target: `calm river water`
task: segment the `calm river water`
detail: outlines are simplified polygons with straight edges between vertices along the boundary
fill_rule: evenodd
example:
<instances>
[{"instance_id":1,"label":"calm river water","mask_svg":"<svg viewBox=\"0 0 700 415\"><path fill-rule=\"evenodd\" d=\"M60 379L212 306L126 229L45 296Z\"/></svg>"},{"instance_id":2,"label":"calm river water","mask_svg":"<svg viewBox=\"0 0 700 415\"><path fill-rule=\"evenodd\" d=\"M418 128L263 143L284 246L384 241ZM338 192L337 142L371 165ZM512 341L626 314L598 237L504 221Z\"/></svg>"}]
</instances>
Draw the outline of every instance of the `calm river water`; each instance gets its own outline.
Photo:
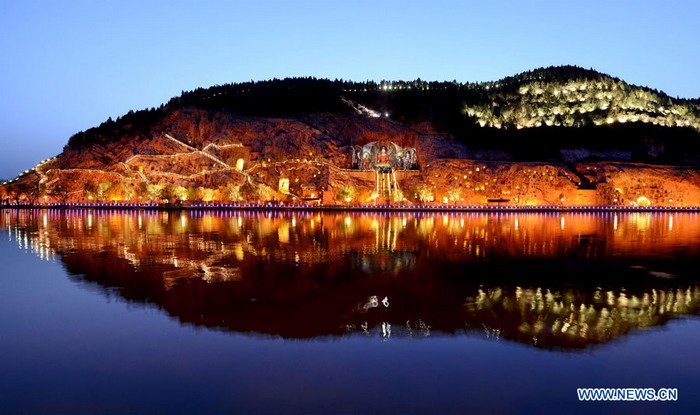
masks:
<instances>
[{"instance_id":1,"label":"calm river water","mask_svg":"<svg viewBox=\"0 0 700 415\"><path fill-rule=\"evenodd\" d=\"M539 413L606 412L699 413L700 401L700 214L691 213L360 213L192 211L0 210L0 413L73 413ZM678 388L677 402L580 402L576 388L588 388Z\"/></svg>"}]
</instances>

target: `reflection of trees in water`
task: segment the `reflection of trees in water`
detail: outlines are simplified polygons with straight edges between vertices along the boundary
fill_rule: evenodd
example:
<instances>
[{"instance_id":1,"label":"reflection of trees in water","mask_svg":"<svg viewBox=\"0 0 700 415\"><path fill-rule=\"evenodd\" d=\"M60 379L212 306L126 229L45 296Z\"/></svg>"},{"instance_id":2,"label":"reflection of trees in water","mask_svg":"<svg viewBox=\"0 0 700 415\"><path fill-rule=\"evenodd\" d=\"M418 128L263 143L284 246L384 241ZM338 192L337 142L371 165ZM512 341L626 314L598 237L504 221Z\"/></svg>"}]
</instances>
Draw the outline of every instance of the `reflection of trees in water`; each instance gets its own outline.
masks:
<instances>
[{"instance_id":1,"label":"reflection of trees in water","mask_svg":"<svg viewBox=\"0 0 700 415\"><path fill-rule=\"evenodd\" d=\"M568 216L564 222L559 215L379 215L299 213L189 212L30 211L1 211L0 224L21 249L33 250L43 259L61 258L68 270L82 280L92 281L130 301L155 304L183 322L241 332L256 332L303 338L351 333L388 337L423 337L440 333L484 332L491 338L506 338L541 347L575 348L612 341L638 328L658 326L677 316L699 314L700 295L694 274L682 270L697 266L694 243L700 225L690 216L674 216L672 230L667 217L614 217ZM656 253L665 261L648 268ZM633 256L631 246L644 254ZM679 253L669 259L664 252Z\"/></svg>"},{"instance_id":2,"label":"reflection of trees in water","mask_svg":"<svg viewBox=\"0 0 700 415\"><path fill-rule=\"evenodd\" d=\"M476 295L466 297L464 307L469 320L477 320L469 328L498 330L505 336L542 347L562 346L569 347L581 347L588 344L606 343L635 329L657 326L665 323L675 316L700 314L700 285L683 285L676 288L644 290L632 293L625 290L601 290L585 291L571 289L553 290L543 287L506 289L499 287L478 290Z\"/></svg>"},{"instance_id":3,"label":"reflection of trees in water","mask_svg":"<svg viewBox=\"0 0 700 415\"><path fill-rule=\"evenodd\" d=\"M358 269L367 274L390 272L397 273L403 270L409 270L415 268L417 257L417 253L408 251L382 251L370 252L352 251L350 255L352 267Z\"/></svg>"}]
</instances>

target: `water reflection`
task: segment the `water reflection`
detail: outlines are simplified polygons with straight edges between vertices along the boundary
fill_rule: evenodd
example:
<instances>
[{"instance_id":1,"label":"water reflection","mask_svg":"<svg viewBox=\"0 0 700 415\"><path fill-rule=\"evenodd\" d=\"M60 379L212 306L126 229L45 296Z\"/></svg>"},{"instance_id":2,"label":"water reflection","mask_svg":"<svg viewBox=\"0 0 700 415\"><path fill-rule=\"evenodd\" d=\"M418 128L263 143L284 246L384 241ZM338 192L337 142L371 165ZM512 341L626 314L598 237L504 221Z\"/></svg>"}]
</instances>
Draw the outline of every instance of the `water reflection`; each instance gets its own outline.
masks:
<instances>
[{"instance_id":1,"label":"water reflection","mask_svg":"<svg viewBox=\"0 0 700 415\"><path fill-rule=\"evenodd\" d=\"M322 336L363 335L387 340L398 337L422 338L439 334L477 333L496 340L507 339L543 348L575 349L608 342L638 329L662 325L674 317L700 314L700 288L695 273L700 252L700 224L695 213L506 213L408 213L228 212L186 211L0 210L0 226L19 249L34 251L41 259L62 261L72 278L94 284L129 301L155 304L184 323L239 332L260 333L291 338L312 338Z\"/></svg>"}]
</instances>

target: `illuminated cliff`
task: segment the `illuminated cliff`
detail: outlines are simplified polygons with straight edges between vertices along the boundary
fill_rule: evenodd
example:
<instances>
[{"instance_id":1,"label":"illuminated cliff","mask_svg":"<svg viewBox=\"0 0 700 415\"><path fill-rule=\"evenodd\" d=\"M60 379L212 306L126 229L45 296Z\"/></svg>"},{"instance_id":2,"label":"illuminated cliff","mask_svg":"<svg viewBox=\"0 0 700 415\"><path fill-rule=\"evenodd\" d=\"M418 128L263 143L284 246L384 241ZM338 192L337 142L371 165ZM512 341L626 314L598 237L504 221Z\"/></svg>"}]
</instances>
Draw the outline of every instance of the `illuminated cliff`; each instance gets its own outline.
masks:
<instances>
[{"instance_id":1,"label":"illuminated cliff","mask_svg":"<svg viewBox=\"0 0 700 415\"><path fill-rule=\"evenodd\" d=\"M697 100L677 99L648 88L635 86L597 72L571 66L535 70L494 82L470 83L410 81L354 82L300 78L217 86L184 93L158 108L136 111L74 135L59 156L42 162L0 186L0 203L128 202L132 203L261 202L340 204L425 204L488 205L493 199L509 205L607 205L700 206L700 178L697 167L700 160L700 111ZM390 150L391 193L384 194L370 169L381 146Z\"/></svg>"}]
</instances>

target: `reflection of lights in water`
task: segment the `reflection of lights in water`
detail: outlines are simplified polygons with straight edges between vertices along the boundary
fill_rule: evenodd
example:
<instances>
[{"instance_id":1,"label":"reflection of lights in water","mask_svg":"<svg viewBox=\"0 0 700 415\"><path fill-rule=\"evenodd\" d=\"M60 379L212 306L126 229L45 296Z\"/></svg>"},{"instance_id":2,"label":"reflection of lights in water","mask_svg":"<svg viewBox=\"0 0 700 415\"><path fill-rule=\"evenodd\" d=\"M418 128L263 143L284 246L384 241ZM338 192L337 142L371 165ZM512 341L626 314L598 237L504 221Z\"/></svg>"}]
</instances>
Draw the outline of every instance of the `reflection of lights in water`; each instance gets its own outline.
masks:
<instances>
[{"instance_id":1,"label":"reflection of lights in water","mask_svg":"<svg viewBox=\"0 0 700 415\"><path fill-rule=\"evenodd\" d=\"M238 216L237 221L238 226L241 227L242 225L242 217L240 216Z\"/></svg>"},{"instance_id":2,"label":"reflection of lights in water","mask_svg":"<svg viewBox=\"0 0 700 415\"><path fill-rule=\"evenodd\" d=\"M617 231L618 229L618 216L616 215L614 215L613 220L613 225L614 231Z\"/></svg>"},{"instance_id":3,"label":"reflection of lights in water","mask_svg":"<svg viewBox=\"0 0 700 415\"><path fill-rule=\"evenodd\" d=\"M92 215L90 212L88 215L88 225L87 223L88 229L92 229Z\"/></svg>"},{"instance_id":4,"label":"reflection of lights in water","mask_svg":"<svg viewBox=\"0 0 700 415\"><path fill-rule=\"evenodd\" d=\"M382 328L382 336L385 338L390 338L391 336L391 324L390 324L387 322L383 322L381 326Z\"/></svg>"},{"instance_id":5,"label":"reflection of lights in water","mask_svg":"<svg viewBox=\"0 0 700 415\"><path fill-rule=\"evenodd\" d=\"M296 227L296 219L297 218L293 217L291 222L291 226L294 227Z\"/></svg>"},{"instance_id":6,"label":"reflection of lights in water","mask_svg":"<svg viewBox=\"0 0 700 415\"><path fill-rule=\"evenodd\" d=\"M561 230L564 230L565 226L565 218L562 216L560 220L560 226Z\"/></svg>"},{"instance_id":7,"label":"reflection of lights in water","mask_svg":"<svg viewBox=\"0 0 700 415\"><path fill-rule=\"evenodd\" d=\"M235 245L234 243L233 251L235 256L238 261L243 261L244 259L244 254L243 247L241 243L236 243Z\"/></svg>"},{"instance_id":8,"label":"reflection of lights in water","mask_svg":"<svg viewBox=\"0 0 700 415\"><path fill-rule=\"evenodd\" d=\"M519 228L519 220L516 216L514 224L514 229L517 231Z\"/></svg>"},{"instance_id":9,"label":"reflection of lights in water","mask_svg":"<svg viewBox=\"0 0 700 415\"><path fill-rule=\"evenodd\" d=\"M500 340L501 329L492 328L486 324L482 324L486 337L495 339L496 341Z\"/></svg>"},{"instance_id":10,"label":"reflection of lights in water","mask_svg":"<svg viewBox=\"0 0 700 415\"><path fill-rule=\"evenodd\" d=\"M140 214L138 217L138 229L141 230L142 228L142 217Z\"/></svg>"},{"instance_id":11,"label":"reflection of lights in water","mask_svg":"<svg viewBox=\"0 0 700 415\"><path fill-rule=\"evenodd\" d=\"M159 213L148 213L137 216L137 221L128 215L120 222L122 215L95 211L97 233L86 232L81 228L87 222L93 222L87 211L67 218L66 235L57 227L48 227L45 232L25 232L18 225L8 233L17 244L47 260L58 252L71 249L76 242L86 249L107 249L135 264L142 253L141 244L164 254L155 260L177 266L177 278L202 278L208 282L236 280L241 272L228 274L212 265L244 260L244 251L254 260L270 240L263 238L263 229L254 226L245 236L238 229L232 234L237 242L229 241L213 244L199 233L200 223L211 221L214 230L226 231L228 226L233 226L238 213L206 214L191 213L185 218L192 223L192 236L181 240L172 230L177 228L178 216L173 216L162 229L158 227L162 218ZM553 332L548 329L558 318L556 336L599 342L623 334L632 327L656 325L661 312L672 313L692 312L700 297L695 291L658 290L641 293L600 290L592 296L578 297L579 294L521 287L512 291L509 300L505 294L503 304L516 302L526 315L521 322L523 339L537 338L537 346L547 345ZM378 216L383 246L395 247L398 231L403 233L398 252L388 254L383 250L379 258L371 255L372 234L369 227L374 215L355 215L352 223L358 234L366 236L363 247L368 248L369 273L376 269L391 270L410 268L414 262L423 259L404 252L414 241L424 240L415 235L429 222L425 215L411 218L416 227L402 230L399 226L409 217L394 217L390 221ZM470 246L468 253L477 250L479 257L490 255L494 243L477 240L490 234L489 241L508 234L508 228L486 223L486 233L478 222L483 215L464 215L466 225L463 242ZM689 215L651 214L651 229L655 230L646 244L665 244L670 228L675 241L688 242ZM559 214L531 215L524 214L523 231L535 240L521 239L521 233L513 233L513 240L536 244L538 254L544 244L553 251L559 242L545 239L552 235L536 233L536 226L545 221L548 230L556 230L556 220L561 218ZM305 256L305 264L321 263L328 258L327 248L319 248L314 238L311 255L300 243L298 252L288 245L282 253L271 245L265 247L275 256L291 263ZM580 232L581 215L568 214L567 232ZM276 214L270 225L272 230L281 225L289 226L291 215ZM490 289L484 295L483 309L490 309L496 300L496 290ZM345 214L325 222L330 231L343 227ZM653 268L641 270L656 278L671 278L667 270ZM393 338L402 336L404 319L393 322ZM613 217L617 226L618 214L601 214L592 222L603 223ZM30 219L35 229L43 224L44 216L35 214ZM446 235L445 229L436 229L427 237L436 238ZM139 221L149 230L148 234L133 231ZM620 229L635 235L634 222ZM204 255L193 256L180 249L185 248ZM242 214L254 223L254 214ZM623 213L620 219L627 220L631 213ZM227 256L233 261L215 262ZM375 306L389 299L381 300L374 298ZM177 248L179 259L174 257L172 249ZM512 214L504 219L519 221ZM604 239L607 231L602 229L598 231ZM366 302L357 302L358 312ZM302 241L303 233L292 235ZM372 334L377 334L378 326L374 326ZM52 214L52 224L59 223ZM323 224L321 217L317 216L318 224ZM205 257L207 267L199 260ZM418 321L411 321L414 330ZM679 234L688 239L677 239Z\"/></svg>"},{"instance_id":12,"label":"reflection of lights in water","mask_svg":"<svg viewBox=\"0 0 700 415\"><path fill-rule=\"evenodd\" d=\"M186 218L184 214L182 214L180 218L181 226L184 228L186 225Z\"/></svg>"},{"instance_id":13,"label":"reflection of lights in water","mask_svg":"<svg viewBox=\"0 0 700 415\"><path fill-rule=\"evenodd\" d=\"M635 212L631 214L630 213L629 222L636 225L638 232L645 232L649 229L651 222L651 214L647 213L645 214Z\"/></svg>"},{"instance_id":14,"label":"reflection of lights in water","mask_svg":"<svg viewBox=\"0 0 700 415\"><path fill-rule=\"evenodd\" d=\"M346 226L350 226L352 224L352 220L350 216L346 216L344 220L344 222Z\"/></svg>"},{"instance_id":15,"label":"reflection of lights in water","mask_svg":"<svg viewBox=\"0 0 700 415\"><path fill-rule=\"evenodd\" d=\"M46 213L44 213L43 216L43 226L46 227L48 226L48 218Z\"/></svg>"},{"instance_id":16,"label":"reflection of lights in water","mask_svg":"<svg viewBox=\"0 0 700 415\"><path fill-rule=\"evenodd\" d=\"M281 243L289 243L289 229L288 225L284 224L277 229L278 241Z\"/></svg>"},{"instance_id":17,"label":"reflection of lights in water","mask_svg":"<svg viewBox=\"0 0 700 415\"><path fill-rule=\"evenodd\" d=\"M369 297L367 301L363 306L364 310L367 310L371 308L377 308L379 304L378 297L373 295Z\"/></svg>"}]
</instances>

